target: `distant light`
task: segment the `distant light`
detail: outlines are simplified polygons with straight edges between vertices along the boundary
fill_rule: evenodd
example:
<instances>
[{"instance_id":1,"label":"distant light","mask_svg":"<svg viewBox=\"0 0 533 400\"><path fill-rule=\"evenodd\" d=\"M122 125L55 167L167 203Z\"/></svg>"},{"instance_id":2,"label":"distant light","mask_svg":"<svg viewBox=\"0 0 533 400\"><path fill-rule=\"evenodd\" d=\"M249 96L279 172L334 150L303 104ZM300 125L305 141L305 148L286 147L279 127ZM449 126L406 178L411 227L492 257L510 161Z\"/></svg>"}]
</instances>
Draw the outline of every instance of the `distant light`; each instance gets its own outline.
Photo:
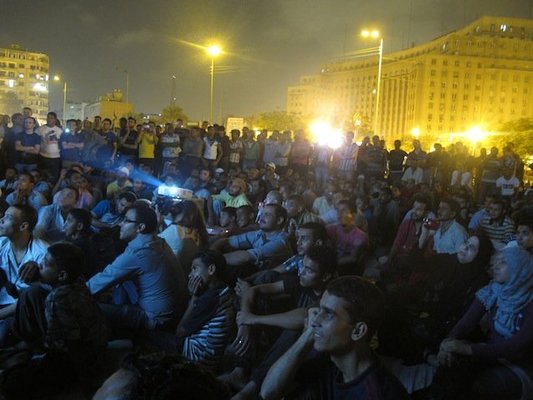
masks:
<instances>
[{"instance_id":1,"label":"distant light","mask_svg":"<svg viewBox=\"0 0 533 400\"><path fill-rule=\"evenodd\" d=\"M480 142L485 139L488 134L487 132L483 131L481 127L479 126L475 126L466 132L466 136L471 142L475 144Z\"/></svg>"},{"instance_id":2,"label":"distant light","mask_svg":"<svg viewBox=\"0 0 533 400\"><path fill-rule=\"evenodd\" d=\"M381 35L379 31L377 30L362 30L361 32L361 36L365 38L370 38L377 39L381 37Z\"/></svg>"},{"instance_id":3,"label":"distant light","mask_svg":"<svg viewBox=\"0 0 533 400\"><path fill-rule=\"evenodd\" d=\"M419 139L420 133L420 128L416 127L414 128L413 128L411 132L414 138Z\"/></svg>"},{"instance_id":4,"label":"distant light","mask_svg":"<svg viewBox=\"0 0 533 400\"><path fill-rule=\"evenodd\" d=\"M15 81L12 79L11 79L6 82L8 87L13 88L15 85Z\"/></svg>"},{"instance_id":5,"label":"distant light","mask_svg":"<svg viewBox=\"0 0 533 400\"><path fill-rule=\"evenodd\" d=\"M36 91L41 92L46 92L48 91L47 86L42 83L36 83L33 85L33 89Z\"/></svg>"},{"instance_id":6,"label":"distant light","mask_svg":"<svg viewBox=\"0 0 533 400\"><path fill-rule=\"evenodd\" d=\"M37 74L35 75L36 79L41 79L41 75L39 74Z\"/></svg>"},{"instance_id":7,"label":"distant light","mask_svg":"<svg viewBox=\"0 0 533 400\"><path fill-rule=\"evenodd\" d=\"M45 75L45 81L49 81L49 75L47 75L49 74Z\"/></svg>"},{"instance_id":8,"label":"distant light","mask_svg":"<svg viewBox=\"0 0 533 400\"><path fill-rule=\"evenodd\" d=\"M336 149L342 146L344 140L343 135L340 129L333 128L328 122L321 120L317 120L310 123L309 130L312 136L314 142L320 145L326 145L332 149Z\"/></svg>"},{"instance_id":9,"label":"distant light","mask_svg":"<svg viewBox=\"0 0 533 400\"><path fill-rule=\"evenodd\" d=\"M54 81L59 81L62 79L57 75L56 74L53 78Z\"/></svg>"},{"instance_id":10,"label":"distant light","mask_svg":"<svg viewBox=\"0 0 533 400\"><path fill-rule=\"evenodd\" d=\"M501 24L500 29L502 32L506 32L508 28L507 24Z\"/></svg>"},{"instance_id":11,"label":"distant light","mask_svg":"<svg viewBox=\"0 0 533 400\"><path fill-rule=\"evenodd\" d=\"M214 57L219 55L222 51L221 47L217 45L212 45L207 48L208 55L209 54Z\"/></svg>"},{"instance_id":12,"label":"distant light","mask_svg":"<svg viewBox=\"0 0 533 400\"><path fill-rule=\"evenodd\" d=\"M19 73L18 77L20 78L24 78L24 74L23 73Z\"/></svg>"}]
</instances>

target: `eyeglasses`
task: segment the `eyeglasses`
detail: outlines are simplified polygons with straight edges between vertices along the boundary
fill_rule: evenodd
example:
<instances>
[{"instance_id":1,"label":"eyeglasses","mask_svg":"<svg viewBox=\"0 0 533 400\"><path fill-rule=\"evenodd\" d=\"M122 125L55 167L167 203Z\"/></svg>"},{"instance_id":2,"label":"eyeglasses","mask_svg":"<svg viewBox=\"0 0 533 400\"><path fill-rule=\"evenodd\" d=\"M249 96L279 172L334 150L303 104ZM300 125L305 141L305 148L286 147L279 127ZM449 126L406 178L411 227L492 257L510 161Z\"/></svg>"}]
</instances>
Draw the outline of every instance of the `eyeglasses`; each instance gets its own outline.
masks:
<instances>
[{"instance_id":1,"label":"eyeglasses","mask_svg":"<svg viewBox=\"0 0 533 400\"><path fill-rule=\"evenodd\" d=\"M133 223L138 224L139 222L140 221L125 219L121 222L126 223Z\"/></svg>"}]
</instances>

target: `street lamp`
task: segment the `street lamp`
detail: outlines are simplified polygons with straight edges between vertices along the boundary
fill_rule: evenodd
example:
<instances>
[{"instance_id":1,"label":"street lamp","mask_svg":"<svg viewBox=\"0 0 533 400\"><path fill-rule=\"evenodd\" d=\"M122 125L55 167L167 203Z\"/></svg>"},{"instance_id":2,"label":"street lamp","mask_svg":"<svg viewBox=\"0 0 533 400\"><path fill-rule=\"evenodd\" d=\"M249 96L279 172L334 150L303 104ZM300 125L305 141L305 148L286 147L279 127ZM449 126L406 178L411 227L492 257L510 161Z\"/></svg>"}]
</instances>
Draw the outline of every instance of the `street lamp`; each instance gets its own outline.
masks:
<instances>
[{"instance_id":1,"label":"street lamp","mask_svg":"<svg viewBox=\"0 0 533 400\"><path fill-rule=\"evenodd\" d=\"M217 45L212 45L206 48L207 53L211 56L211 60L210 81L210 116L209 120L211 124L213 121L213 108L214 88L214 81L215 69L214 71L215 63L215 58L222 53L221 47Z\"/></svg>"},{"instance_id":2,"label":"street lamp","mask_svg":"<svg viewBox=\"0 0 533 400\"><path fill-rule=\"evenodd\" d=\"M376 98L375 114L374 127L374 134L378 134L379 109L380 101L380 96L381 74L382 69L383 49L383 38L378 30L364 30L360 33L362 37L372 39L379 39L379 46L378 50L379 54L378 69L377 79Z\"/></svg>"},{"instance_id":3,"label":"street lamp","mask_svg":"<svg viewBox=\"0 0 533 400\"><path fill-rule=\"evenodd\" d=\"M63 120L63 124L65 124L66 113L66 109L67 89L67 84L66 80L63 80L64 84L63 89L63 116L62 114ZM61 78L57 75L55 75L53 79L57 82L61 81Z\"/></svg>"}]
</instances>

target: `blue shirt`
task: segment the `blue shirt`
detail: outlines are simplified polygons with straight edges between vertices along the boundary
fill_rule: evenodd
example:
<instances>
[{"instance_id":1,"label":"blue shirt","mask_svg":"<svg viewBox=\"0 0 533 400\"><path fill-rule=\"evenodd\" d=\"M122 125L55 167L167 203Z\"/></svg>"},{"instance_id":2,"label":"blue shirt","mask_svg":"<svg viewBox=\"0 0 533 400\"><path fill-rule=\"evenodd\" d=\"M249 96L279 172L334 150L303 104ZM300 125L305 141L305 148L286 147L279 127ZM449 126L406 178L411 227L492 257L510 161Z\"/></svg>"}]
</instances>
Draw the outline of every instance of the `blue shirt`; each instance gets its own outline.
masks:
<instances>
[{"instance_id":1,"label":"blue shirt","mask_svg":"<svg viewBox=\"0 0 533 400\"><path fill-rule=\"evenodd\" d=\"M268 234L261 230L257 230L243 233L239 235L229 236L229 245L235 249L247 250L254 258L255 264L262 268L264 261L270 261L273 266L278 265L292 255L292 251L289 242L287 233L282 231L270 232Z\"/></svg>"},{"instance_id":2,"label":"blue shirt","mask_svg":"<svg viewBox=\"0 0 533 400\"><path fill-rule=\"evenodd\" d=\"M188 297L184 274L178 261L164 240L150 234L139 234L136 238L130 241L125 251L101 272L93 276L87 283L92 295L100 293L119 283L128 281L133 283L137 291L138 297L138 305L146 314L146 327L151 329L170 321L179 320L186 306Z\"/></svg>"},{"instance_id":3,"label":"blue shirt","mask_svg":"<svg viewBox=\"0 0 533 400\"><path fill-rule=\"evenodd\" d=\"M468 225L468 229L475 230L479 228L481 223L484 218L489 216L489 214L485 208L483 208L473 214L470 221Z\"/></svg>"}]
</instances>

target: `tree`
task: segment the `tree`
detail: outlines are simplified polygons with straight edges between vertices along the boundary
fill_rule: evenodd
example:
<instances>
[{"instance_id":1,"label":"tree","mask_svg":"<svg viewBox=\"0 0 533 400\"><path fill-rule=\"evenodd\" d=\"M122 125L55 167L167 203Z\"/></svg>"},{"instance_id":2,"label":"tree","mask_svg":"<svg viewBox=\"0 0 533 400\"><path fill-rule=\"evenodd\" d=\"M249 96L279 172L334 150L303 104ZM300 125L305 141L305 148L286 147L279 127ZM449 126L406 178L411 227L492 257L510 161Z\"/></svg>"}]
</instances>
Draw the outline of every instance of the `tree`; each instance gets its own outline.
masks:
<instances>
[{"instance_id":1,"label":"tree","mask_svg":"<svg viewBox=\"0 0 533 400\"><path fill-rule=\"evenodd\" d=\"M179 119L183 120L184 122L188 120L188 117L184 113L181 107L173 105L170 105L162 110L161 115L158 121L159 124L162 124L175 122Z\"/></svg>"},{"instance_id":2,"label":"tree","mask_svg":"<svg viewBox=\"0 0 533 400\"><path fill-rule=\"evenodd\" d=\"M10 91L6 93L0 100L0 112L9 115L19 112L21 112L23 101L19 98L15 92Z\"/></svg>"},{"instance_id":3,"label":"tree","mask_svg":"<svg viewBox=\"0 0 533 400\"><path fill-rule=\"evenodd\" d=\"M510 142L514 143L514 151L522 157L532 154L533 144L533 119L527 118L523 118L521 119L514 120L504 123L501 127L500 134L490 137L486 140L487 144L498 147L500 151Z\"/></svg>"},{"instance_id":4,"label":"tree","mask_svg":"<svg viewBox=\"0 0 533 400\"><path fill-rule=\"evenodd\" d=\"M294 130L303 128L304 125L300 117L289 114L284 111L271 111L247 118L247 123L252 127L256 127L261 129L276 130Z\"/></svg>"}]
</instances>

